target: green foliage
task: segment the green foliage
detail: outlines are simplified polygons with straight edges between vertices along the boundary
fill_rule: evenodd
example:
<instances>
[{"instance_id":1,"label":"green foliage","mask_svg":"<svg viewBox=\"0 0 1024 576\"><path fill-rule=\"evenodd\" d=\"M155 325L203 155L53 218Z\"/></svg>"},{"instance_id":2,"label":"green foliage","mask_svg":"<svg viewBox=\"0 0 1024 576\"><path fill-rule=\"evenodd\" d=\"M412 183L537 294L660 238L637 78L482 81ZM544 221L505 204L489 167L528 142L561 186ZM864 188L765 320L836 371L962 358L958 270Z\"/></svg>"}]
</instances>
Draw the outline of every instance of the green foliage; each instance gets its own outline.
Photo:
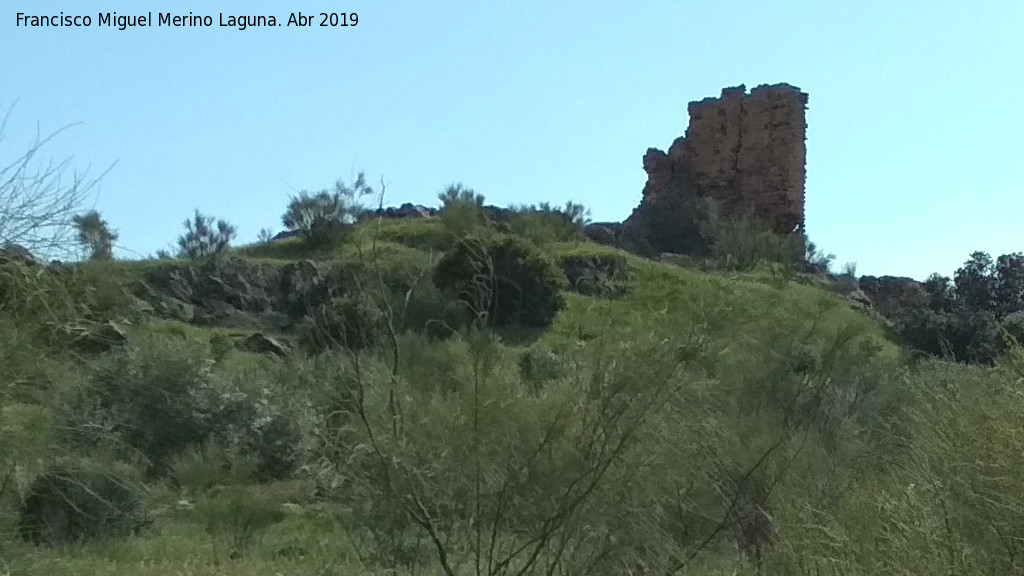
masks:
<instances>
[{"instance_id":1,"label":"green foliage","mask_svg":"<svg viewBox=\"0 0 1024 576\"><path fill-rule=\"evenodd\" d=\"M232 549L232 557L238 557L251 547L261 532L284 519L284 513L278 505L267 497L251 493L241 486L219 486L201 498L196 505L195 513L204 528L212 537L224 539Z\"/></svg>"},{"instance_id":2,"label":"green foliage","mask_svg":"<svg viewBox=\"0 0 1024 576\"><path fill-rule=\"evenodd\" d=\"M95 209L83 214L74 216L72 220L77 232L78 242L88 251L90 260L113 260L112 248L118 238L118 234L110 228L108 224Z\"/></svg>"},{"instance_id":3,"label":"green foliage","mask_svg":"<svg viewBox=\"0 0 1024 576\"><path fill-rule=\"evenodd\" d=\"M682 183L677 180L672 184L675 188L660 196L656 203L641 203L639 215L642 230L638 237L631 237L628 230L624 241L633 245L630 249L641 249L640 253L655 256L663 252L683 254L698 257L708 256L711 241L706 235L706 223L711 208L705 199L697 195L694 187L688 183Z\"/></svg>"},{"instance_id":4,"label":"green foliage","mask_svg":"<svg viewBox=\"0 0 1024 576\"><path fill-rule=\"evenodd\" d=\"M53 544L105 537L127 536L145 525L146 521L143 499L143 488L136 470L126 464L80 459L65 459L55 463L45 472L36 477L28 487L20 510L19 531L21 537L36 544L47 543Z\"/></svg>"},{"instance_id":5,"label":"green foliage","mask_svg":"<svg viewBox=\"0 0 1024 576\"><path fill-rule=\"evenodd\" d=\"M225 220L203 215L196 209L194 219L186 219L184 223L187 232L177 239L178 258L186 258L194 260L217 257L225 254L237 234L236 228Z\"/></svg>"},{"instance_id":6,"label":"green foliage","mask_svg":"<svg viewBox=\"0 0 1024 576\"><path fill-rule=\"evenodd\" d=\"M991 363L1006 349L1005 336L1017 334L1017 315L1024 310L1024 255L1017 253L1002 255L995 262L986 252L974 252L961 268L957 270L952 281L938 274L931 274L921 285L927 295L926 302L904 307L899 316L888 314L896 325L896 331L907 344L916 350L940 357L966 362Z\"/></svg>"},{"instance_id":7,"label":"green foliage","mask_svg":"<svg viewBox=\"0 0 1024 576\"><path fill-rule=\"evenodd\" d=\"M459 183L448 185L438 196L443 204L440 214L440 218L443 226L450 238L459 239L478 233L486 226L487 222L483 209L485 199L483 195L477 193L471 188L466 187Z\"/></svg>"},{"instance_id":8,"label":"green foliage","mask_svg":"<svg viewBox=\"0 0 1024 576\"><path fill-rule=\"evenodd\" d=\"M296 231L311 245L318 246L329 244L350 232L363 209L360 203L362 198L373 193L372 189L366 182L365 174L361 171L352 185L346 185L343 181L338 180L333 191L324 189L314 194L303 190L292 198L285 213L282 217L282 222L289 230Z\"/></svg>"},{"instance_id":9,"label":"green foliage","mask_svg":"<svg viewBox=\"0 0 1024 576\"><path fill-rule=\"evenodd\" d=\"M473 319L465 307L456 299L447 297L445 293L437 288L430 277L422 278L410 291L396 294L391 305L396 317L396 328L400 331L410 331L436 338L444 338L468 326Z\"/></svg>"},{"instance_id":10,"label":"green foliage","mask_svg":"<svg viewBox=\"0 0 1024 576\"><path fill-rule=\"evenodd\" d=\"M256 464L250 459L230 451L217 442L211 440L199 445L191 446L175 457L169 467L169 476L178 487L193 495L202 494L215 487L245 484L255 476Z\"/></svg>"},{"instance_id":11,"label":"green foliage","mask_svg":"<svg viewBox=\"0 0 1024 576\"><path fill-rule=\"evenodd\" d=\"M800 234L781 235L773 232L768 225L759 221L751 212L739 217L723 217L715 204L709 204L705 219L702 223L703 236L710 242L710 255L717 267L729 270L750 271L763 262L779 264L784 271L793 271L801 265L801 252L803 248L803 238Z\"/></svg>"},{"instance_id":12,"label":"green foliage","mask_svg":"<svg viewBox=\"0 0 1024 576\"><path fill-rule=\"evenodd\" d=\"M566 371L563 361L558 354L551 350L528 350L519 357L518 365L520 376L523 381L539 387L545 383L563 377Z\"/></svg>"},{"instance_id":13,"label":"green foliage","mask_svg":"<svg viewBox=\"0 0 1024 576\"><path fill-rule=\"evenodd\" d=\"M509 231L513 234L522 236L539 245L583 239L583 229L589 221L589 211L583 205L569 201L564 208L552 207L547 201L538 205L509 207L512 213L508 223Z\"/></svg>"},{"instance_id":14,"label":"green foliage","mask_svg":"<svg viewBox=\"0 0 1024 576\"><path fill-rule=\"evenodd\" d=\"M823 252L815 243L807 240L804 259L810 271L817 274L827 274L836 258L834 254Z\"/></svg>"},{"instance_id":15,"label":"green foliage","mask_svg":"<svg viewBox=\"0 0 1024 576\"><path fill-rule=\"evenodd\" d=\"M303 329L301 342L309 351L320 352L334 348L346 348L352 350L360 350L371 346L379 341L384 329L384 315L379 305L366 293L346 293L318 307L313 311Z\"/></svg>"},{"instance_id":16,"label":"green foliage","mask_svg":"<svg viewBox=\"0 0 1024 576\"><path fill-rule=\"evenodd\" d=\"M481 194L476 193L473 189L465 186L461 182L448 185L443 191L438 194L438 198L442 201L443 208L459 204L465 204L474 206L478 208L482 208L486 198Z\"/></svg>"},{"instance_id":17,"label":"green foliage","mask_svg":"<svg viewBox=\"0 0 1024 576\"><path fill-rule=\"evenodd\" d=\"M970 258L956 273L954 277L957 297L966 307L975 310L989 310L993 307L996 279L994 275L994 265L990 256L986 253L980 251L972 253Z\"/></svg>"},{"instance_id":18,"label":"green foliage","mask_svg":"<svg viewBox=\"0 0 1024 576\"><path fill-rule=\"evenodd\" d=\"M558 258L561 269L568 281L570 287L575 291L584 295L611 298L621 296L627 289L629 276L626 258L620 254L585 254L578 253L562 255Z\"/></svg>"},{"instance_id":19,"label":"green foliage","mask_svg":"<svg viewBox=\"0 0 1024 576\"><path fill-rule=\"evenodd\" d=\"M195 340L154 337L141 337L129 343L126 347L111 352L98 363L92 377L95 397L101 410L111 421L128 446L138 450L148 461L152 472L162 473L172 458L187 446L205 441L215 429L217 405L211 400L216 397L213 364L207 344Z\"/></svg>"},{"instance_id":20,"label":"green foliage","mask_svg":"<svg viewBox=\"0 0 1024 576\"><path fill-rule=\"evenodd\" d=\"M1000 351L1004 352L1016 346L1020 346L1024 345L1024 312L1016 312L1005 317L999 324L999 347Z\"/></svg>"},{"instance_id":21,"label":"green foliage","mask_svg":"<svg viewBox=\"0 0 1024 576\"><path fill-rule=\"evenodd\" d=\"M272 243L274 239L274 234L272 230L268 228L262 228L259 233L257 241L259 244L266 245Z\"/></svg>"},{"instance_id":22,"label":"green foliage","mask_svg":"<svg viewBox=\"0 0 1024 576\"><path fill-rule=\"evenodd\" d=\"M489 239L467 238L459 242L452 251L446 254L438 264L434 273L434 283L441 289L450 291L466 305L475 316L484 318L495 326L521 325L532 327L548 326L565 303L561 291L568 287L565 277L550 259L527 241L513 236L500 236Z\"/></svg>"}]
</instances>

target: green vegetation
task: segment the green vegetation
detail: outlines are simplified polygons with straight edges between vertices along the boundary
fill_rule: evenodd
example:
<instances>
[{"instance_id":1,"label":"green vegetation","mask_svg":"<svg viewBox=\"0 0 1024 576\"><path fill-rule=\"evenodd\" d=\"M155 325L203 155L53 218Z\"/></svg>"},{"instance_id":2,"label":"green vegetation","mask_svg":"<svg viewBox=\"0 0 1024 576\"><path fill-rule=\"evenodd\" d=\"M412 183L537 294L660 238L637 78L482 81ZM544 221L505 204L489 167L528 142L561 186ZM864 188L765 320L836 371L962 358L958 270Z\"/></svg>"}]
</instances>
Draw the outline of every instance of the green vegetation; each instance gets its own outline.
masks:
<instances>
[{"instance_id":1,"label":"green vegetation","mask_svg":"<svg viewBox=\"0 0 1024 576\"><path fill-rule=\"evenodd\" d=\"M292 198L281 220L287 229L297 233L308 243L313 246L323 246L342 239L342 236L353 229L355 221L361 210L360 199L373 193L372 189L366 182L364 173L360 173L352 185L346 185L341 180L337 181L333 192L325 189L314 194L304 191Z\"/></svg>"},{"instance_id":2,"label":"green vegetation","mask_svg":"<svg viewBox=\"0 0 1024 576\"><path fill-rule=\"evenodd\" d=\"M911 284L892 304L899 309L889 313L897 337L915 350L950 360L992 364L1009 347L1024 342L1024 328L1020 319L1024 310L1024 253L1003 254L994 261L988 253L975 251L951 279L934 273L919 286Z\"/></svg>"},{"instance_id":3,"label":"green vegetation","mask_svg":"<svg viewBox=\"0 0 1024 576\"><path fill-rule=\"evenodd\" d=\"M403 220L327 218L329 233L312 242L324 214L340 215L332 195L292 199L300 237L231 249L224 242L211 260L92 261L57 268L0 257L0 560L10 574L617 574L726 575L1021 574L1024 536L1024 444L1018 428L1024 415L1024 349L1009 337L981 365L915 357L888 339L888 330L839 296L855 271L835 281L805 274L804 245L765 235L748 221L719 223L703 269L671 266L582 240L583 207L494 209L470 189L455 184L445 191L439 216ZM947 314L989 312L1009 336L1022 332L1016 259L975 257L951 283L932 278L920 306ZM826 268L831 259L810 246L811 268Z\"/></svg>"},{"instance_id":4,"label":"green vegetation","mask_svg":"<svg viewBox=\"0 0 1024 576\"><path fill-rule=\"evenodd\" d=\"M77 240L88 252L88 260L109 260L113 258L112 248L118 238L118 234L110 229L108 224L97 211L92 210L83 214L74 216L73 222L77 230Z\"/></svg>"},{"instance_id":5,"label":"green vegetation","mask_svg":"<svg viewBox=\"0 0 1024 576\"><path fill-rule=\"evenodd\" d=\"M237 229L224 219L217 220L213 217L201 214L197 208L193 219L186 219L184 223L186 232L178 238L177 245L179 250L178 257L195 260L220 256L228 250L231 242L237 235Z\"/></svg>"}]
</instances>

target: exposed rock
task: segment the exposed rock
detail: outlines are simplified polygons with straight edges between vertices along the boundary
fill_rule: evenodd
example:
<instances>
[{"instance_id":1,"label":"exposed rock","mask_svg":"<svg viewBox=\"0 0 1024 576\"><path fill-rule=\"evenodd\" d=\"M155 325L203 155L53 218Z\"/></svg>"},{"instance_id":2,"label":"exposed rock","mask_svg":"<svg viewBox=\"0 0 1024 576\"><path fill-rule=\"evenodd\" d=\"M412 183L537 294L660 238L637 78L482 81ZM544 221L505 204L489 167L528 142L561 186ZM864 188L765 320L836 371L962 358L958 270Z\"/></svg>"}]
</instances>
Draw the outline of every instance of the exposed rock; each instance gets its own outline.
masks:
<instances>
[{"instance_id":1,"label":"exposed rock","mask_svg":"<svg viewBox=\"0 0 1024 576\"><path fill-rule=\"evenodd\" d=\"M585 236L591 241L599 244L608 245L617 245L622 225L620 223L600 222L602 223L594 223L587 225L584 229Z\"/></svg>"},{"instance_id":2,"label":"exposed rock","mask_svg":"<svg viewBox=\"0 0 1024 576\"><path fill-rule=\"evenodd\" d=\"M240 348L247 351L258 354L268 354L283 357L290 353L289 347L273 337L258 332L251 335L238 344Z\"/></svg>"},{"instance_id":3,"label":"exposed rock","mask_svg":"<svg viewBox=\"0 0 1024 576\"><path fill-rule=\"evenodd\" d=\"M148 271L144 279L136 283L133 295L140 300L134 308L150 307L156 316L204 326L261 331L275 333L291 329L306 316L345 291L347 270L339 266L306 260L285 264L249 261L240 259L227 259L197 266L189 262L168 263Z\"/></svg>"},{"instance_id":4,"label":"exposed rock","mask_svg":"<svg viewBox=\"0 0 1024 576\"><path fill-rule=\"evenodd\" d=\"M296 317L304 315L329 301L331 297L331 283L328 278L327 272L319 265L309 260L301 260L295 263L284 266L280 273L281 307L283 311Z\"/></svg>"}]
</instances>

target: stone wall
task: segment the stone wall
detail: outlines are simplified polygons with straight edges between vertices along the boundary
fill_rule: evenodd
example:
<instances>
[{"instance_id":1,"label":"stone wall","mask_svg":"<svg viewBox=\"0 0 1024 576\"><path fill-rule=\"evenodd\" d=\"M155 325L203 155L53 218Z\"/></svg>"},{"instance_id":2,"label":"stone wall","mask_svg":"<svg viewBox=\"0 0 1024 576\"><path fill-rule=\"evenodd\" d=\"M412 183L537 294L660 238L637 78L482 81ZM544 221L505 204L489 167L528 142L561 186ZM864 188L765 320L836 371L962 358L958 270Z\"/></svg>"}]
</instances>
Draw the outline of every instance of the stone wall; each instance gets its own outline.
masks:
<instances>
[{"instance_id":1,"label":"stone wall","mask_svg":"<svg viewBox=\"0 0 1024 576\"><path fill-rule=\"evenodd\" d=\"M645 206L654 206L665 200L678 200L680 195L706 197L716 200L726 215L738 215L750 209L779 233L787 233L804 226L805 143L807 94L788 84L757 86L748 94L744 85L723 89L721 97L692 102L688 106L690 120L685 135L675 140L667 152L652 148L644 155L643 164L648 176L640 208L630 219L637 219Z\"/></svg>"}]
</instances>

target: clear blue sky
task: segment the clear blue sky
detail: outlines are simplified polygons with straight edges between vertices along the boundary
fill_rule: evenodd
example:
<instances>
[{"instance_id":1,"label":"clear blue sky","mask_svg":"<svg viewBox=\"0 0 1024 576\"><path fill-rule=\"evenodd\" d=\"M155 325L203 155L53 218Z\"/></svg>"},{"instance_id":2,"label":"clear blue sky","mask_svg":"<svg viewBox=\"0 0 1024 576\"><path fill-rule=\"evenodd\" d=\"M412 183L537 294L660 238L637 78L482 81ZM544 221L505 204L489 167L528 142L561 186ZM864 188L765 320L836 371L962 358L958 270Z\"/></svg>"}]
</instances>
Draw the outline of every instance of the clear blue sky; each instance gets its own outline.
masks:
<instances>
[{"instance_id":1,"label":"clear blue sky","mask_svg":"<svg viewBox=\"0 0 1024 576\"><path fill-rule=\"evenodd\" d=\"M724 86L788 82L809 93L808 127L807 229L811 239L863 274L896 274L922 278L934 270L949 275L974 249L998 254L1024 250L1024 100L1024 4L1021 0L927 1L661 1L653 2L351 0L346 2L0 1L0 106L18 101L0 149L0 160L8 160L31 140L38 121L43 132L81 121L48 149L55 157L73 156L76 167L117 165L102 183L95 206L120 233L120 255L149 254L174 242L194 207L237 224L240 242L253 241L261 227L280 229L280 216L294 190L319 189L364 169L373 181L385 177L389 203L436 204L436 193L453 180L472 186L494 204L579 201L590 207L595 220L622 220L638 204L645 179L641 159L648 146L665 149L687 126L687 102L717 95ZM312 14L331 9L358 12L359 26L348 28L220 28L218 14L274 14L283 25L292 11ZM212 15L214 28L100 28L96 21L98 11L128 14L170 12ZM16 28L18 12L92 15L91 28Z\"/></svg>"}]
</instances>

